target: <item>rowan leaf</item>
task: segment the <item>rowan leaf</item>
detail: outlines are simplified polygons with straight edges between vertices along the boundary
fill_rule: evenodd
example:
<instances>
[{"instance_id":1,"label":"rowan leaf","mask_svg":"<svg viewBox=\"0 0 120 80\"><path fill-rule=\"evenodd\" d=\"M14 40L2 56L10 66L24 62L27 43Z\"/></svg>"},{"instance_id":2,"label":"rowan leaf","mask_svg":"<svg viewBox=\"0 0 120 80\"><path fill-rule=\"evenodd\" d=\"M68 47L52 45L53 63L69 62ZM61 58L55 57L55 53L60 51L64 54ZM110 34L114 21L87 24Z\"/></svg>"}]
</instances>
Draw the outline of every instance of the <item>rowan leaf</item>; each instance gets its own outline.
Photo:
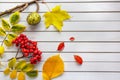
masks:
<instances>
[{"instance_id":1,"label":"rowan leaf","mask_svg":"<svg viewBox=\"0 0 120 80\"><path fill-rule=\"evenodd\" d=\"M0 36L5 36L6 34L6 33L0 26Z\"/></svg>"},{"instance_id":2,"label":"rowan leaf","mask_svg":"<svg viewBox=\"0 0 120 80\"><path fill-rule=\"evenodd\" d=\"M10 68L7 68L4 70L4 74L7 75L10 73Z\"/></svg>"},{"instance_id":3,"label":"rowan leaf","mask_svg":"<svg viewBox=\"0 0 120 80\"><path fill-rule=\"evenodd\" d=\"M59 31L63 30L62 29L64 19L65 20L69 19L70 17L70 15L66 12L68 11L63 10L62 11L60 6L55 6L57 7L53 8L51 12L47 12L44 14L45 20L44 21L47 29L48 28L49 28L50 25L52 25Z\"/></svg>"},{"instance_id":4,"label":"rowan leaf","mask_svg":"<svg viewBox=\"0 0 120 80\"><path fill-rule=\"evenodd\" d=\"M16 34L12 33L10 35L9 33L7 37L8 39L8 40L12 41L18 36Z\"/></svg>"},{"instance_id":5,"label":"rowan leaf","mask_svg":"<svg viewBox=\"0 0 120 80\"><path fill-rule=\"evenodd\" d=\"M47 59L44 64L43 66L43 70L42 75L43 73L43 79L46 80L51 80L53 78L60 76L62 73L63 75L64 69L64 63L60 56L61 55L56 55L54 56L53 56Z\"/></svg>"},{"instance_id":6,"label":"rowan leaf","mask_svg":"<svg viewBox=\"0 0 120 80\"><path fill-rule=\"evenodd\" d=\"M23 60L19 62L15 65L15 69L20 70L26 65L26 61L24 60Z\"/></svg>"},{"instance_id":7,"label":"rowan leaf","mask_svg":"<svg viewBox=\"0 0 120 80\"><path fill-rule=\"evenodd\" d=\"M38 70L33 70L26 73L29 77L37 77L38 75Z\"/></svg>"},{"instance_id":8,"label":"rowan leaf","mask_svg":"<svg viewBox=\"0 0 120 80\"><path fill-rule=\"evenodd\" d=\"M14 70L10 73L10 78L13 79L15 79L17 76L17 72L18 71Z\"/></svg>"},{"instance_id":9,"label":"rowan leaf","mask_svg":"<svg viewBox=\"0 0 120 80\"><path fill-rule=\"evenodd\" d=\"M19 72L18 76L18 80L25 80L25 73L23 72Z\"/></svg>"},{"instance_id":10,"label":"rowan leaf","mask_svg":"<svg viewBox=\"0 0 120 80\"><path fill-rule=\"evenodd\" d=\"M4 40L4 44L8 47L11 47L12 46L12 42L9 40Z\"/></svg>"},{"instance_id":11,"label":"rowan leaf","mask_svg":"<svg viewBox=\"0 0 120 80\"><path fill-rule=\"evenodd\" d=\"M10 24L4 19L2 19L2 28L7 31L11 30L10 29Z\"/></svg>"},{"instance_id":12,"label":"rowan leaf","mask_svg":"<svg viewBox=\"0 0 120 80\"><path fill-rule=\"evenodd\" d=\"M11 31L17 34L19 34L23 32L26 28L27 27L21 24L16 24L14 25L13 26L11 30L13 30Z\"/></svg>"},{"instance_id":13,"label":"rowan leaf","mask_svg":"<svg viewBox=\"0 0 120 80\"><path fill-rule=\"evenodd\" d=\"M25 65L22 69L23 72L28 72L34 69L34 65L29 63Z\"/></svg>"},{"instance_id":14,"label":"rowan leaf","mask_svg":"<svg viewBox=\"0 0 120 80\"><path fill-rule=\"evenodd\" d=\"M14 13L10 15L10 23L13 25L18 23L20 19L20 13L17 11L18 12L14 12Z\"/></svg>"},{"instance_id":15,"label":"rowan leaf","mask_svg":"<svg viewBox=\"0 0 120 80\"><path fill-rule=\"evenodd\" d=\"M8 63L9 68L13 68L15 66L16 62L16 58L12 58Z\"/></svg>"}]
</instances>

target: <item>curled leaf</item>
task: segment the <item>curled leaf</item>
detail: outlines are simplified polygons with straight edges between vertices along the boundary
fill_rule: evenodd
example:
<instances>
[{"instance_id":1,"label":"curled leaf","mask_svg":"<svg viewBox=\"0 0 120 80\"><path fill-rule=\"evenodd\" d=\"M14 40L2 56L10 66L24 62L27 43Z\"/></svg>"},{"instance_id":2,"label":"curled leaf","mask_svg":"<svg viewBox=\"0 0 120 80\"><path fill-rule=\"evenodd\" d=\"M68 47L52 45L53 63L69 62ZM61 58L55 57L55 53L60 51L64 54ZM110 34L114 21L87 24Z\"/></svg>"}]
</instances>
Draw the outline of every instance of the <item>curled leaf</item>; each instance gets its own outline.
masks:
<instances>
[{"instance_id":1,"label":"curled leaf","mask_svg":"<svg viewBox=\"0 0 120 80\"><path fill-rule=\"evenodd\" d=\"M23 72L19 72L18 76L18 80L25 80L25 73Z\"/></svg>"},{"instance_id":2,"label":"curled leaf","mask_svg":"<svg viewBox=\"0 0 120 80\"><path fill-rule=\"evenodd\" d=\"M79 55L74 55L74 57L75 61L79 64L82 64L83 62L83 61L82 57L78 56Z\"/></svg>"},{"instance_id":3,"label":"curled leaf","mask_svg":"<svg viewBox=\"0 0 120 80\"><path fill-rule=\"evenodd\" d=\"M4 44L8 47L12 46L12 42L8 40L4 40Z\"/></svg>"},{"instance_id":4,"label":"curled leaf","mask_svg":"<svg viewBox=\"0 0 120 80\"><path fill-rule=\"evenodd\" d=\"M42 72L44 80L48 80L46 79L50 80L48 79L52 80L50 79L60 76L62 73L63 75L64 69L64 63L60 56L61 55L56 55L54 56L53 56L47 59L44 64L43 67L43 72Z\"/></svg>"},{"instance_id":5,"label":"curled leaf","mask_svg":"<svg viewBox=\"0 0 120 80\"><path fill-rule=\"evenodd\" d=\"M70 15L66 12L68 11L63 10L62 11L60 6L55 6L57 7L53 8L51 12L47 12L44 14L45 20L45 24L47 29L50 25L52 25L59 31L63 30L62 29L64 19L65 20L69 19L70 17Z\"/></svg>"},{"instance_id":6,"label":"curled leaf","mask_svg":"<svg viewBox=\"0 0 120 80\"><path fill-rule=\"evenodd\" d=\"M8 40L12 41L18 36L16 34L12 33L10 35L9 33L7 37L8 39Z\"/></svg>"},{"instance_id":7,"label":"curled leaf","mask_svg":"<svg viewBox=\"0 0 120 80\"><path fill-rule=\"evenodd\" d=\"M26 73L29 77L37 77L38 75L38 70L33 70Z\"/></svg>"},{"instance_id":8,"label":"curled leaf","mask_svg":"<svg viewBox=\"0 0 120 80\"><path fill-rule=\"evenodd\" d=\"M9 68L13 68L15 66L16 62L16 58L12 58L8 63Z\"/></svg>"},{"instance_id":9,"label":"curled leaf","mask_svg":"<svg viewBox=\"0 0 120 80\"><path fill-rule=\"evenodd\" d=\"M18 71L14 70L10 73L10 78L13 79L15 79L17 76L17 72Z\"/></svg>"},{"instance_id":10,"label":"curled leaf","mask_svg":"<svg viewBox=\"0 0 120 80\"><path fill-rule=\"evenodd\" d=\"M22 69L23 72L28 72L34 69L34 65L29 63L25 65Z\"/></svg>"},{"instance_id":11,"label":"curled leaf","mask_svg":"<svg viewBox=\"0 0 120 80\"><path fill-rule=\"evenodd\" d=\"M6 33L0 26L0 36L5 36L6 34Z\"/></svg>"},{"instance_id":12,"label":"curled leaf","mask_svg":"<svg viewBox=\"0 0 120 80\"><path fill-rule=\"evenodd\" d=\"M10 23L13 25L19 22L20 18L20 14L17 10L17 12L13 12L15 13L11 14L10 19Z\"/></svg>"},{"instance_id":13,"label":"curled leaf","mask_svg":"<svg viewBox=\"0 0 120 80\"><path fill-rule=\"evenodd\" d=\"M10 68L7 68L4 70L4 74L7 75L10 73Z\"/></svg>"},{"instance_id":14,"label":"curled leaf","mask_svg":"<svg viewBox=\"0 0 120 80\"><path fill-rule=\"evenodd\" d=\"M19 62L15 65L15 69L20 70L26 65L26 61L24 60L23 60Z\"/></svg>"},{"instance_id":15,"label":"curled leaf","mask_svg":"<svg viewBox=\"0 0 120 80\"><path fill-rule=\"evenodd\" d=\"M5 30L9 31L10 29L10 25L6 20L2 19L2 28Z\"/></svg>"},{"instance_id":16,"label":"curled leaf","mask_svg":"<svg viewBox=\"0 0 120 80\"><path fill-rule=\"evenodd\" d=\"M27 27L21 24L15 24L14 26L13 24L12 30L11 28L12 32L19 34L23 32L26 28Z\"/></svg>"},{"instance_id":17,"label":"curled leaf","mask_svg":"<svg viewBox=\"0 0 120 80\"><path fill-rule=\"evenodd\" d=\"M5 48L4 50L4 46L0 46L0 57L4 54Z\"/></svg>"},{"instance_id":18,"label":"curled leaf","mask_svg":"<svg viewBox=\"0 0 120 80\"><path fill-rule=\"evenodd\" d=\"M60 42L62 43L59 43L57 50L60 51L62 51L63 50L65 46L64 42Z\"/></svg>"}]
</instances>

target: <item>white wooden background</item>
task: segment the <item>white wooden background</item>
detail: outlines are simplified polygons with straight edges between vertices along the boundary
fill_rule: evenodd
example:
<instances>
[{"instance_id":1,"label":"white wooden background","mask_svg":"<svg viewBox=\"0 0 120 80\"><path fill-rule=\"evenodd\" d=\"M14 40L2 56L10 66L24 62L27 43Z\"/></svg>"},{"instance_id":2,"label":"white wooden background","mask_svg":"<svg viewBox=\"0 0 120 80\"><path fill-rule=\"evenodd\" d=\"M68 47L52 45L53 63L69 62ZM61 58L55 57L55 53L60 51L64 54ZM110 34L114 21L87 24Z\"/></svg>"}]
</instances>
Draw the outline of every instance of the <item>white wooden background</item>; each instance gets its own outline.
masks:
<instances>
[{"instance_id":1,"label":"white wooden background","mask_svg":"<svg viewBox=\"0 0 120 80\"><path fill-rule=\"evenodd\" d=\"M42 19L42 22L37 26L31 26L31 27L25 22L27 14L35 10L36 6L31 6L21 14L21 23L22 23L29 27L27 29L24 33L30 38L39 42L38 46L43 52L43 58L41 63L38 67L40 73L38 77L33 80L42 80L41 74L42 64L45 60L46 59L50 56L57 53L56 49L59 43L59 42L64 41L66 46L63 52L62 53L62 57L65 63L65 71L63 75L57 78L53 79L54 80L74 80L72 79L81 80L120 80L120 0L46 0L46 1L50 7L51 8L55 6L56 5L62 5L62 9L64 9L68 10L68 11L72 17L71 19L65 22L64 23L63 32L60 33L56 31L53 27L48 28L50 29L45 29L45 26ZM32 0L0 0L0 12L7 9L17 5ZM7 60L12 57L15 56L16 52L16 48L12 48L10 49L6 49L6 51L3 60L2 58L2 62L6 63ZM78 65L74 62L73 55L77 54L83 57L84 61L83 65ZM5 69L0 69L0 80L10 80L9 77L4 76L2 72ZM45 5L43 4L39 4L41 5L40 10L40 14L42 15L47 9ZM75 42L70 42L69 39L72 36L76 38ZM34 79L27 78L27 80L32 80ZM0 38L0 41L2 41L2 38ZM4 18L8 18L8 15L7 17Z\"/></svg>"}]
</instances>

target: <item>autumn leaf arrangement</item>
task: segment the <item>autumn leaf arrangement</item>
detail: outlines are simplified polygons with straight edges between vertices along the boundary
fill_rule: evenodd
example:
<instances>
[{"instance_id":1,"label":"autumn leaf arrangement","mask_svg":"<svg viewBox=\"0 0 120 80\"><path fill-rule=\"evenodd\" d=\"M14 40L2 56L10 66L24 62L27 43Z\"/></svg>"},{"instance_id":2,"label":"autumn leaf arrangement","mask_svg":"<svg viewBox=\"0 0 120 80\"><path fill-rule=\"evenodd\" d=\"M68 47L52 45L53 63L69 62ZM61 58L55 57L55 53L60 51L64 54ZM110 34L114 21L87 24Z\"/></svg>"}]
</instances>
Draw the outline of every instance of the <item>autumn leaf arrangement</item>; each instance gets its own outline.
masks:
<instances>
[{"instance_id":1,"label":"autumn leaf arrangement","mask_svg":"<svg viewBox=\"0 0 120 80\"><path fill-rule=\"evenodd\" d=\"M41 19L41 17L38 12L39 12L39 5L38 1L40 0L33 0L33 1L22 4L17 6L13 8L0 13L0 16L6 15L7 14L12 13L9 18L9 20L2 18L1 19L0 35L3 40L0 47L0 56L2 59L2 54L3 56L5 49L4 50L5 45L7 47L16 46L17 50L16 56L8 60L8 65L4 71L5 76L6 75L9 75L10 79L12 80L17 78L19 80L26 80L26 75L30 77L30 78L34 78L38 76L38 70L34 67L41 61L42 57L42 51L38 49L37 45L37 41L33 41L29 39L28 38L25 34L22 34L22 32L24 32L26 28L26 26L22 24L19 23L20 19L20 12L24 11L30 5L35 3L37 7L36 11L29 14L28 15L26 21L29 25L34 25L34 26L39 23L40 23ZM57 54L48 58L43 65L42 72L43 80L50 80L63 74L64 70L64 62L61 57L61 54ZM48 10L48 12L45 12L43 16L45 18L44 21L46 28L49 28L52 24L59 32L62 31L63 23L63 21L71 18L69 14L65 10L61 10L61 7L59 6L54 7L51 11L46 2L42 1L41 3L45 4L47 6ZM75 60L78 64L82 64L83 61L81 57L77 55L73 55ZM61 42L58 46L57 50L60 52L63 50L64 50L65 44L64 42ZM70 39L71 41L75 41L73 40L76 38L72 37ZM22 56L18 57L19 52L21 52Z\"/></svg>"}]
</instances>

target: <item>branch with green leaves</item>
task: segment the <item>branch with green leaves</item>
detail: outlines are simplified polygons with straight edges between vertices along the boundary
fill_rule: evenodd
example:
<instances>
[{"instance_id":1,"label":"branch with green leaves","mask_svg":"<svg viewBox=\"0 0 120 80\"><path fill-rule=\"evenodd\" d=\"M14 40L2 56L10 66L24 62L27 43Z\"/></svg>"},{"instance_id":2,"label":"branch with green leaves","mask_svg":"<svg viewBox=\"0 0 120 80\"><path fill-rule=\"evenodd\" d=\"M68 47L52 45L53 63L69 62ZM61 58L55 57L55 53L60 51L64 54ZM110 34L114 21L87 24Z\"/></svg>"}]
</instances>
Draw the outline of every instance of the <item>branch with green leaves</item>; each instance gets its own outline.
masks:
<instances>
[{"instance_id":1,"label":"branch with green leaves","mask_svg":"<svg viewBox=\"0 0 120 80\"><path fill-rule=\"evenodd\" d=\"M0 50L3 51L3 52L0 52L0 54L3 54L4 53L3 49L4 49L4 45L6 45L8 47L12 46L12 42L17 36L18 35L23 32L26 28L27 27L23 25L18 23L20 19L20 13L18 12L14 12L16 13L11 14L8 22L7 20L6 20L2 18L1 20L2 24L2 27L0 27L0 36L4 37L3 38L3 40L0 47Z\"/></svg>"}]
</instances>

